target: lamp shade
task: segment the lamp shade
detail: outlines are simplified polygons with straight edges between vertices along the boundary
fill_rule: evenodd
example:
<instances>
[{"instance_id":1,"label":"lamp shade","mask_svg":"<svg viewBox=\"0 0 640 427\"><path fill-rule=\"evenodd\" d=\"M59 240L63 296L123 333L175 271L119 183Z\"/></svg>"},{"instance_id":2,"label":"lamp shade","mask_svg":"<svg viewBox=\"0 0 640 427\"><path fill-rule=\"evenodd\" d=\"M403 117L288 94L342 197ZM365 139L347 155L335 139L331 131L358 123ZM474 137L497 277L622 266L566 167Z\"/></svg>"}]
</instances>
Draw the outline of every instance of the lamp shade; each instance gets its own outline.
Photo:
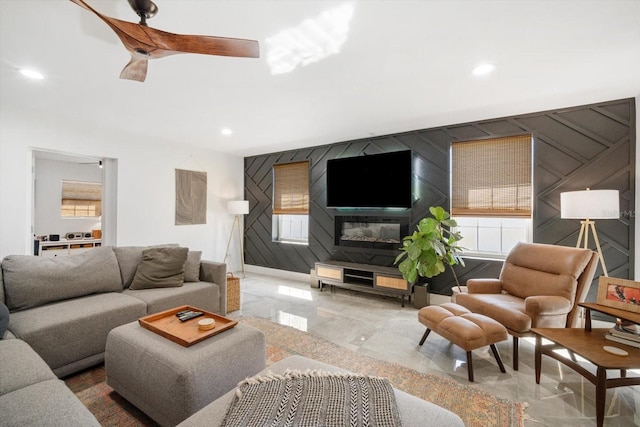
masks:
<instances>
[{"instance_id":1,"label":"lamp shade","mask_svg":"<svg viewBox=\"0 0 640 427\"><path fill-rule=\"evenodd\" d=\"M240 215L245 215L249 213L249 202L244 200L239 201L227 201L227 211L229 214Z\"/></svg>"},{"instance_id":2,"label":"lamp shade","mask_svg":"<svg viewBox=\"0 0 640 427\"><path fill-rule=\"evenodd\" d=\"M619 201L619 190L584 190L582 191L574 191L561 193L561 218L568 219L618 219L620 214Z\"/></svg>"}]
</instances>

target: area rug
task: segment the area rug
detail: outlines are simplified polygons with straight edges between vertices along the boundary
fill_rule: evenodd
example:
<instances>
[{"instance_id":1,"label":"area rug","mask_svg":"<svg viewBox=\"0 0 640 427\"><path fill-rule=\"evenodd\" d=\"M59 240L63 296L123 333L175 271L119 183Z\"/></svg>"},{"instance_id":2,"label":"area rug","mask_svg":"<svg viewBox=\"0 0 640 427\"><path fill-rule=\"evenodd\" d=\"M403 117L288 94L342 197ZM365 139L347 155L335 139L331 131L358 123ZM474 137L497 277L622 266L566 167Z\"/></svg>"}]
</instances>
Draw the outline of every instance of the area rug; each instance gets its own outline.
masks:
<instances>
[{"instance_id":1,"label":"area rug","mask_svg":"<svg viewBox=\"0 0 640 427\"><path fill-rule=\"evenodd\" d=\"M450 410L460 416L467 427L524 427L526 403L502 399L470 386L458 384L454 381L437 375L422 373L401 365L380 360L345 348L323 339L287 326L280 325L262 318L243 318L241 321L265 332L267 344L267 366L291 355L300 355L324 362L361 374L378 376L388 378L394 387Z\"/></svg>"},{"instance_id":2,"label":"area rug","mask_svg":"<svg viewBox=\"0 0 640 427\"><path fill-rule=\"evenodd\" d=\"M502 399L474 388L437 375L422 373L404 366L384 361L358 353L307 333L260 318L242 318L240 321L262 330L265 334L267 342L267 366L292 355L300 355L331 364L364 375L371 375L388 378L393 386L406 392L443 407L459 415L467 427L524 427L526 403ZM113 391L105 382L104 366L102 365L69 377L65 381L67 385L93 414L103 426L157 426L152 420Z\"/></svg>"}]
</instances>

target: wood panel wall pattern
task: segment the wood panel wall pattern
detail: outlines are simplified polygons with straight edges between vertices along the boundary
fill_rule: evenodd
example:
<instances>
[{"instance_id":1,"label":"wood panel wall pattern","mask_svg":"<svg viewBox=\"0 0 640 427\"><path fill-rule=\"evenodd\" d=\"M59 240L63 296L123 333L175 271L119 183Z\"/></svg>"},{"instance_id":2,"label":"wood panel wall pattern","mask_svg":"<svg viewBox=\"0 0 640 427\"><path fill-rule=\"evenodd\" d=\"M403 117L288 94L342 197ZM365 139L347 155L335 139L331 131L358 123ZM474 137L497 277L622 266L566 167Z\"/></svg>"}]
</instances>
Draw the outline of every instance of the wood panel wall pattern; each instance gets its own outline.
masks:
<instances>
[{"instance_id":1,"label":"wood panel wall pattern","mask_svg":"<svg viewBox=\"0 0 640 427\"><path fill-rule=\"evenodd\" d=\"M206 224L207 188L207 173L179 169L175 169L175 189L176 193L175 206L175 225Z\"/></svg>"},{"instance_id":2,"label":"wood panel wall pattern","mask_svg":"<svg viewBox=\"0 0 640 427\"><path fill-rule=\"evenodd\" d=\"M412 209L400 212L381 210L369 211L357 210L358 214L408 216L412 231L420 219L427 215L429 206L440 205L447 208L450 204L449 157L451 142L531 133L534 139L533 178L533 242L572 246L576 245L580 224L578 220L564 220L560 218L560 192L587 189L619 189L621 214L619 220L599 220L596 225L610 276L629 279L633 276L635 212L635 155L636 145L635 100L631 98L581 106L406 132L245 158L245 197L253 208L245 220L245 257L248 264L298 272L308 273L316 261L331 259L380 265L392 265L396 252L355 249L339 249L334 246L334 216L349 214L354 212L326 208L326 163L327 159L412 149L414 157L414 204ZM272 243L271 229L272 166L276 163L310 160L310 190L311 198L308 246ZM503 262L468 259L466 268L455 269L462 283L472 277L497 277ZM450 295L454 277L448 272L430 280L431 292ZM588 300L595 301L596 285L591 288ZM600 266L595 277L602 273Z\"/></svg>"}]
</instances>

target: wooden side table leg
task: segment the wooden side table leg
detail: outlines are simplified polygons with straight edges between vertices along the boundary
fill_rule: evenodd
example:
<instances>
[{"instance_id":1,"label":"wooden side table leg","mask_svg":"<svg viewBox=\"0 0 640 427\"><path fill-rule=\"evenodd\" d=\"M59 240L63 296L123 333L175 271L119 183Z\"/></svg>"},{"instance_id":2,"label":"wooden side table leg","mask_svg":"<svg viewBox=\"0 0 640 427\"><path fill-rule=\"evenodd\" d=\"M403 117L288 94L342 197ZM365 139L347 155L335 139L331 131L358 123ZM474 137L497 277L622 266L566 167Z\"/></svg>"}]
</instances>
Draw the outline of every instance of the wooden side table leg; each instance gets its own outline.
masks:
<instances>
[{"instance_id":1,"label":"wooden side table leg","mask_svg":"<svg viewBox=\"0 0 640 427\"><path fill-rule=\"evenodd\" d=\"M541 358L542 354L541 353L542 337L538 335L536 335L535 356L535 372L536 384L540 384L541 368Z\"/></svg>"},{"instance_id":2,"label":"wooden side table leg","mask_svg":"<svg viewBox=\"0 0 640 427\"><path fill-rule=\"evenodd\" d=\"M597 369L596 396L596 423L597 427L602 427L603 425L605 408L606 398L606 369L599 367Z\"/></svg>"}]
</instances>

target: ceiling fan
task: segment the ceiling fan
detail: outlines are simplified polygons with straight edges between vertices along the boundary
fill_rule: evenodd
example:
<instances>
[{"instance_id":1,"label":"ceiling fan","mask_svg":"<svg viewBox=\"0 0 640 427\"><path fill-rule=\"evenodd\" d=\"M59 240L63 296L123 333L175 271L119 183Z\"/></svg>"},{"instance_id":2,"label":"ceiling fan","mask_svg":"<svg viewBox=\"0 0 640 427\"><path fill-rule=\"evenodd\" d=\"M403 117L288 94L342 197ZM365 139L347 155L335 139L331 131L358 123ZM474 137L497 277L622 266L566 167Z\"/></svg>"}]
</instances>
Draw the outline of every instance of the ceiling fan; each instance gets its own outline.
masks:
<instances>
[{"instance_id":1,"label":"ceiling fan","mask_svg":"<svg viewBox=\"0 0 640 427\"><path fill-rule=\"evenodd\" d=\"M193 53L225 56L259 58L259 46L257 41L253 40L208 36L175 34L155 29L147 26L146 20L154 16L158 10L157 6L150 0L127 0L140 19L138 24L113 18L100 14L83 0L70 0L74 3L94 13L110 27L120 39L131 56L130 62L125 66L120 75L121 79L133 80L142 82L146 79L148 59L153 59L181 53Z\"/></svg>"}]
</instances>

